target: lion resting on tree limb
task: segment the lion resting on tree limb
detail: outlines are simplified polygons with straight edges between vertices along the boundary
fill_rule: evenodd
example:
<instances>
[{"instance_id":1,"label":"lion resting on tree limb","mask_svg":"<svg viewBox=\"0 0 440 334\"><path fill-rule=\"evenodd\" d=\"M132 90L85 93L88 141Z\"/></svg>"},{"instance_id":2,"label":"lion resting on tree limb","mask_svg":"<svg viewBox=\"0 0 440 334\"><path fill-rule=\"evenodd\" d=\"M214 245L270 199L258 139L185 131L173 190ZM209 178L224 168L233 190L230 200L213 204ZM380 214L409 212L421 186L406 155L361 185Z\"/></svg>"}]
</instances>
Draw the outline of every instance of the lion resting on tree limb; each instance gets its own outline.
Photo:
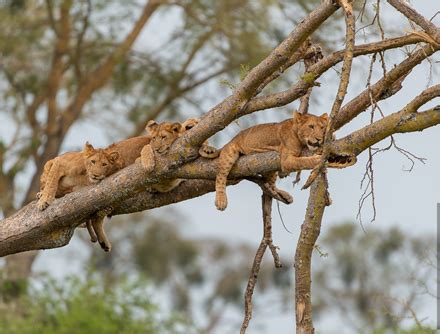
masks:
<instances>
[{"instance_id":1,"label":"lion resting on tree limb","mask_svg":"<svg viewBox=\"0 0 440 334\"><path fill-rule=\"evenodd\" d=\"M286 175L293 171L305 169L314 169L321 161L321 155L317 154L310 156L301 156L302 152L307 149L312 152L321 153L321 147L324 141L325 133L328 121L328 116L326 113L318 117L319 116L294 112L292 118L279 123L270 123L257 125L242 131L236 136L221 150L218 163L219 169L216 179L216 195L215 204L217 208L222 211L227 207L226 184L228 174L237 159L242 155L246 155L271 151L275 151L280 154L282 175ZM354 157L331 157L331 162L329 162L329 167L342 168L350 166L356 163L356 158ZM266 175L271 187L281 194L289 203L293 202L293 198L286 192L276 189L275 183L277 176L277 172L273 172Z\"/></svg>"}]
</instances>

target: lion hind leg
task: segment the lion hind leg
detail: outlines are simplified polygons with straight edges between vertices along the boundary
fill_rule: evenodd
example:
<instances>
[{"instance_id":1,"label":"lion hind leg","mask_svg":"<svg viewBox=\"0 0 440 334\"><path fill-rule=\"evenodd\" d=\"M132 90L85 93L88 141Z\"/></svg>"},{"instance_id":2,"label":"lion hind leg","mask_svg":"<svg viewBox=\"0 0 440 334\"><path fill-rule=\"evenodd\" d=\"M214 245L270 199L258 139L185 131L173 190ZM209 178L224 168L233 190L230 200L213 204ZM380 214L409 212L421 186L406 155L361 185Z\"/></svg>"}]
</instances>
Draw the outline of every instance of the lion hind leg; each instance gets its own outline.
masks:
<instances>
[{"instance_id":1,"label":"lion hind leg","mask_svg":"<svg viewBox=\"0 0 440 334\"><path fill-rule=\"evenodd\" d=\"M112 246L107 236L103 226L105 217L111 214L113 210L113 208L112 207L108 207L98 212L90 219L90 223L92 226L92 228L102 249L106 252L110 252L112 248ZM92 239L92 235L89 230L89 233L91 236Z\"/></svg>"},{"instance_id":2,"label":"lion hind leg","mask_svg":"<svg viewBox=\"0 0 440 334\"><path fill-rule=\"evenodd\" d=\"M100 217L93 218L91 222L91 224L96 235L98 241L102 249L106 252L110 252L111 250L111 244L107 236L103 227L104 221L104 217Z\"/></svg>"},{"instance_id":3,"label":"lion hind leg","mask_svg":"<svg viewBox=\"0 0 440 334\"><path fill-rule=\"evenodd\" d=\"M216 179L216 195L215 204L218 210L222 211L226 209L227 205L226 187L228 174L239 156L239 151L232 145L224 148L221 153L218 162L218 171Z\"/></svg>"},{"instance_id":4,"label":"lion hind leg","mask_svg":"<svg viewBox=\"0 0 440 334\"><path fill-rule=\"evenodd\" d=\"M88 220L86 223L86 227L90 236L90 240L92 243L96 243L98 239L96 234L92 225L92 220Z\"/></svg>"},{"instance_id":5,"label":"lion hind leg","mask_svg":"<svg viewBox=\"0 0 440 334\"><path fill-rule=\"evenodd\" d=\"M272 172L270 173L264 175L264 176L266 180L266 184L268 188L271 193L270 195L276 199L286 204L291 204L293 201L293 197L287 192L280 189L276 187L276 182L278 173L276 172Z\"/></svg>"}]
</instances>

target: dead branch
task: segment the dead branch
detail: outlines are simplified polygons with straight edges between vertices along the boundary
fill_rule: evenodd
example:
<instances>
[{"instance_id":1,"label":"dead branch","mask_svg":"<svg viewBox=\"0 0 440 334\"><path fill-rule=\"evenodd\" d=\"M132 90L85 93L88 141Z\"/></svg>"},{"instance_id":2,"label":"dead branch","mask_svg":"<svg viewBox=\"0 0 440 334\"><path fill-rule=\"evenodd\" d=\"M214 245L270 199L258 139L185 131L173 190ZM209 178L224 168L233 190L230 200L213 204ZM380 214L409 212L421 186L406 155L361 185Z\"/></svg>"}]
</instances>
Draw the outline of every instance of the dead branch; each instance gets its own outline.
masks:
<instances>
[{"instance_id":1,"label":"dead branch","mask_svg":"<svg viewBox=\"0 0 440 334\"><path fill-rule=\"evenodd\" d=\"M301 80L285 91L258 97L251 100L242 112L240 116L261 110L282 106L287 104L297 99L306 93L308 88L312 87L320 76L333 66L343 60L344 53L343 49L324 58L309 69L309 71ZM381 51L400 47L425 41L425 39L417 35L410 35L402 37L389 39L378 42L356 46L353 51L353 56L356 57ZM428 49L432 50L425 58L435 52L429 45Z\"/></svg>"},{"instance_id":2,"label":"dead branch","mask_svg":"<svg viewBox=\"0 0 440 334\"><path fill-rule=\"evenodd\" d=\"M389 71L386 76L382 78L373 85L365 90L342 107L335 121L334 126L335 130L339 129L368 108L371 104L371 95L374 101L378 101L393 95L398 92L401 86L401 82L411 70L425 59L437 51L430 45L426 45L406 58L406 59Z\"/></svg>"},{"instance_id":3,"label":"dead branch","mask_svg":"<svg viewBox=\"0 0 440 334\"><path fill-rule=\"evenodd\" d=\"M272 197L263 192L262 199L263 227L263 237L257 250L253 263L245 294L245 316L240 330L240 334L244 334L252 317L252 312L253 308L252 303L252 297L256 285L261 264L265 252L268 246L273 256L276 269L282 267L277 251L277 247L273 244L272 235L271 215L272 209Z\"/></svg>"}]
</instances>

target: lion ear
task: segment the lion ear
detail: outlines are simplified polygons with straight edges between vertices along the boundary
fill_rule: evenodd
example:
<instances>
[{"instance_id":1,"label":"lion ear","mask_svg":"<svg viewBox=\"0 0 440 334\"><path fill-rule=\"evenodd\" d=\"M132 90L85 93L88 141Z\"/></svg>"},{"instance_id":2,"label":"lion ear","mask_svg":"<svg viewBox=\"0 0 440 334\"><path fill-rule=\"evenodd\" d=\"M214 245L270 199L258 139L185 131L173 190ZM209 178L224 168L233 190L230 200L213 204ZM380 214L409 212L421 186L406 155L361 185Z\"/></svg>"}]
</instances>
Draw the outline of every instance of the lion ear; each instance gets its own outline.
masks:
<instances>
[{"instance_id":1,"label":"lion ear","mask_svg":"<svg viewBox=\"0 0 440 334\"><path fill-rule=\"evenodd\" d=\"M149 134L151 134L157 129L159 125L158 124L155 120L150 120L150 122L149 120L146 126L145 129Z\"/></svg>"},{"instance_id":2,"label":"lion ear","mask_svg":"<svg viewBox=\"0 0 440 334\"><path fill-rule=\"evenodd\" d=\"M180 132L182 128L182 125L180 123L176 122L177 123L173 123L171 128L173 132Z\"/></svg>"},{"instance_id":3,"label":"lion ear","mask_svg":"<svg viewBox=\"0 0 440 334\"><path fill-rule=\"evenodd\" d=\"M327 113L325 113L321 115L320 118L326 121L328 121L328 117L329 118Z\"/></svg>"},{"instance_id":4,"label":"lion ear","mask_svg":"<svg viewBox=\"0 0 440 334\"><path fill-rule=\"evenodd\" d=\"M111 162L115 162L118 158L119 160L120 155L119 152L115 151L109 153L110 159Z\"/></svg>"},{"instance_id":5,"label":"lion ear","mask_svg":"<svg viewBox=\"0 0 440 334\"><path fill-rule=\"evenodd\" d=\"M297 121L298 122L303 122L305 118L305 115L302 114L295 110L293 113L293 119Z\"/></svg>"},{"instance_id":6,"label":"lion ear","mask_svg":"<svg viewBox=\"0 0 440 334\"><path fill-rule=\"evenodd\" d=\"M195 126L199 123L199 118L191 118L189 119L188 119L182 123L182 131L186 131L189 130Z\"/></svg>"},{"instance_id":7,"label":"lion ear","mask_svg":"<svg viewBox=\"0 0 440 334\"><path fill-rule=\"evenodd\" d=\"M95 150L93 146L87 141L84 146L83 152L88 156L94 154L95 152Z\"/></svg>"}]
</instances>

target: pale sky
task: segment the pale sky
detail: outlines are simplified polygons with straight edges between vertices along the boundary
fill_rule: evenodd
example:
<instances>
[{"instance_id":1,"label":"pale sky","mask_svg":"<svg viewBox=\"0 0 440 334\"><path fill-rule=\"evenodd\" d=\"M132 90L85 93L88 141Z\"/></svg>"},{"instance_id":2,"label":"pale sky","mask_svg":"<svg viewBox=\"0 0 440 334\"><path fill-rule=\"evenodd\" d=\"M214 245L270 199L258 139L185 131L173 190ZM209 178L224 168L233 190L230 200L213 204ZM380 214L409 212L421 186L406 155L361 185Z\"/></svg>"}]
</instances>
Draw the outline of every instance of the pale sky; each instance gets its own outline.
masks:
<instances>
[{"instance_id":1,"label":"pale sky","mask_svg":"<svg viewBox=\"0 0 440 334\"><path fill-rule=\"evenodd\" d=\"M370 227L387 227L397 225L410 235L436 234L436 203L440 202L440 148L440 126L418 133L395 135L399 145L417 155L427 159L426 164L417 163L412 172L403 171L411 165L402 155L393 150L377 156L374 162L377 217L375 222L370 223L372 212L370 202L366 202L363 212L364 226L367 232ZM227 189L229 204L225 213L215 210L213 193L172 206L188 221L187 228L189 237L215 237L224 238L231 241L245 241L257 248L262 235L260 192L259 187L244 181L238 185ZM346 220L355 221L361 194L360 184L365 168L367 153L363 152L359 157L356 166L342 170L329 170L330 192L334 203L325 210L322 233L331 226ZM279 187L290 191L294 197L294 203L289 206L280 204L282 215L288 228L293 234L286 232L282 225L275 206L273 212L273 225L274 241L280 248L282 254L291 259L292 265L300 226L304 218L308 191L301 191L298 186L292 193L291 178L279 182ZM79 271L88 252L82 246L81 240L75 239L66 248L44 251L38 258L34 269L48 271L58 277L68 273ZM425 65L414 71L404 82L402 91L396 96L380 105L387 114L397 111L418 92L425 88L428 67ZM251 323L248 334L256 333L256 324L265 324L268 333L290 333L294 325L292 313L278 317L262 318ZM319 107L312 105L310 112L317 114L330 111L337 85L324 76L320 81L323 87L315 89L315 94L320 94L321 100ZM82 125L71 132L65 146L87 140L103 145L107 144L105 135L96 131L89 131L95 127ZM429 18L439 9L437 1L426 0L413 2L416 9ZM138 44L160 42L156 36L159 28L157 16L147 28ZM364 87L366 75L365 67L359 66L355 78L359 78L359 83L350 90L346 102ZM366 124L367 115L364 115L336 134L338 138ZM339 323L327 320L315 324L317 331L329 333L328 328L339 329ZM427 315L429 323L435 323L435 305L432 299L431 310L427 308L421 318ZM263 112L266 118L276 121L286 117L269 110ZM231 124L227 139L222 137L223 143L240 130ZM154 214L162 215L167 208L153 210ZM438 75L433 78L432 84L439 84ZM401 16L397 21L406 26L406 22ZM309 173L303 173L303 183ZM213 105L206 105L206 112ZM292 108L298 105L292 103ZM258 311L254 317L258 317Z\"/></svg>"}]
</instances>

